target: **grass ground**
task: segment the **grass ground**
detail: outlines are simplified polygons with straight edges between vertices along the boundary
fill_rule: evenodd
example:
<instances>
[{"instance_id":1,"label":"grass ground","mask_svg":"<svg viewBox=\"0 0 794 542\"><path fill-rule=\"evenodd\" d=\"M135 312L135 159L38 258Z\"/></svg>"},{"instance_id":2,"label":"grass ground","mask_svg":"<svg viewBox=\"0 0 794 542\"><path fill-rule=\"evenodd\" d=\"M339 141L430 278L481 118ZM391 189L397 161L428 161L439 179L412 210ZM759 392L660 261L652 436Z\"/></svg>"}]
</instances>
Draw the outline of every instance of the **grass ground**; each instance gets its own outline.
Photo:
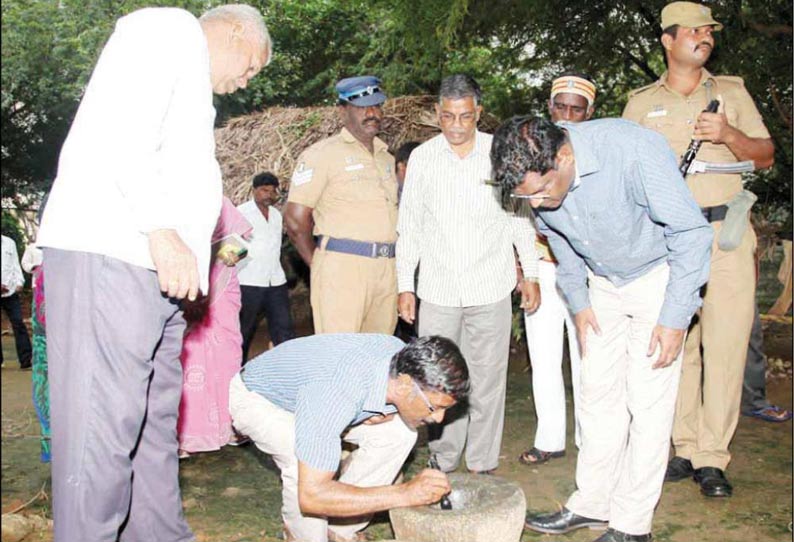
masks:
<instances>
[{"instance_id":1,"label":"grass ground","mask_svg":"<svg viewBox=\"0 0 794 542\"><path fill-rule=\"evenodd\" d=\"M792 541L792 423L772 424L742 416L731 448L734 456L727 473L735 488L732 499L706 499L699 494L697 486L689 481L666 485L654 519L654 538L659 542L777 542ZM281 531L279 477L273 462L250 445L194 456L182 462L180 477L187 519L201 542L277 542ZM497 474L520 483L525 492L529 511L550 511L565 501L574 486L576 451L570 438L566 457L533 468L519 464L516 458L530 444L536 424L525 347L516 344L511 353L502 458ZM37 422L30 400L30 372L19 372L14 361L13 339L5 334L1 341L7 364L2 371L2 509L4 513L21 506L43 488L49 493L49 467L38 462ZM791 325L772 324L766 329L766 346L769 356L792 361ZM792 409L792 381L786 377L769 380L768 395L774 403ZM764 265L760 296L762 310L770 305L778 288L772 278L776 268L773 262ZM423 434L415 453L406 466L408 478L425 464L426 454ZM381 515L367 530L378 539L392 536L387 516ZM49 501L40 498L25 508L25 513L49 515ZM571 542L588 542L598 535L585 530L561 538ZM549 536L525 533L521 542L552 542ZM31 534L24 542L52 540L49 532ZM255 347L263 347L266 341L263 336ZM569 419L571 409L569 388Z\"/></svg>"}]
</instances>

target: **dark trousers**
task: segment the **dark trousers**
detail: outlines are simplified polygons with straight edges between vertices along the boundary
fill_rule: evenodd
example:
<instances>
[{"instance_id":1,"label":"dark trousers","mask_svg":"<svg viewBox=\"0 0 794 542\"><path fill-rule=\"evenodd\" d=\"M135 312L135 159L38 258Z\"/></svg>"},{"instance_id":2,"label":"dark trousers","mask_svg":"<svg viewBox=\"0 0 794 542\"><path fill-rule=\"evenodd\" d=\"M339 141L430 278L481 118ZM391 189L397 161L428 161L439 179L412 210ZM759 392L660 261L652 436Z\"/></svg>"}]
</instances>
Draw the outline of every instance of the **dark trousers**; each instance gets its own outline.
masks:
<instances>
[{"instance_id":1,"label":"dark trousers","mask_svg":"<svg viewBox=\"0 0 794 542\"><path fill-rule=\"evenodd\" d=\"M748 348L742 392L741 411L746 414L771 406L766 397L766 378L767 360L763 350L763 332L758 307L756 303L754 318Z\"/></svg>"},{"instance_id":2,"label":"dark trousers","mask_svg":"<svg viewBox=\"0 0 794 542\"><path fill-rule=\"evenodd\" d=\"M47 340L51 401L52 447L52 505L54 524L54 542L139 542L143 541L184 542L195 540L183 516L178 475L177 418L182 389L182 369L179 358L186 324L177 303L161 294L155 272L101 255L44 248L44 265L47 270Z\"/></svg>"},{"instance_id":3,"label":"dark trousers","mask_svg":"<svg viewBox=\"0 0 794 542\"><path fill-rule=\"evenodd\" d=\"M12 326L14 336L17 355L20 366L24 368L31 366L32 350L30 338L26 327L22 318L21 304L19 295L15 293L9 296L0 298L0 303ZM2 350L0 347L0 363L3 359Z\"/></svg>"},{"instance_id":4,"label":"dark trousers","mask_svg":"<svg viewBox=\"0 0 794 542\"><path fill-rule=\"evenodd\" d=\"M263 317L267 318L269 333L273 344L277 345L295 337L294 328L290 312L287 283L279 286L263 287L241 285L241 300L240 325L243 338L243 364L247 361L249 348L259 324Z\"/></svg>"}]
</instances>

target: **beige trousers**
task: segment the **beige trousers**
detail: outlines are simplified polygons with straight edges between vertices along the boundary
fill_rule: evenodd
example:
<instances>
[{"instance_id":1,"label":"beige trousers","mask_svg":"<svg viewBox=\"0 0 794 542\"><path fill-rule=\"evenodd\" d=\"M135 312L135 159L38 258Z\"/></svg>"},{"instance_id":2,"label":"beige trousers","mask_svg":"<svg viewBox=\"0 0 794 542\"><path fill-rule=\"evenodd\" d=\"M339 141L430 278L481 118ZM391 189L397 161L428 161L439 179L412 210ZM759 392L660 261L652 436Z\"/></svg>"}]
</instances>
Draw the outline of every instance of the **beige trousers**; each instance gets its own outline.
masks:
<instances>
[{"instance_id":1,"label":"beige trousers","mask_svg":"<svg viewBox=\"0 0 794 542\"><path fill-rule=\"evenodd\" d=\"M395 262L395 258L371 258L335 252L329 252L319 247L314 253L311 269L311 301L315 333L376 333L393 334L397 323L397 288Z\"/></svg>"},{"instance_id":2,"label":"beige trousers","mask_svg":"<svg viewBox=\"0 0 794 542\"><path fill-rule=\"evenodd\" d=\"M722 222L713 223L715 232L710 271L702 308L690 329L684 352L684 360L673 431L674 454L691 460L694 468L709 467L726 468L731 458L728 448L738 422L747 349L754 316L755 292L755 271L754 254L756 246L756 237L752 227L748 229L739 247L729 252L720 250L716 244Z\"/></svg>"},{"instance_id":3,"label":"beige trousers","mask_svg":"<svg viewBox=\"0 0 794 542\"><path fill-rule=\"evenodd\" d=\"M295 422L293 414L275 405L259 394L248 390L238 374L232 380L230 387L230 411L235 429L249 437L260 450L270 455L280 470L283 487L282 492L282 515L285 526L297 542L326 542L330 528L339 540L353 540L357 532L365 528L369 522L369 518L346 521L329 526L328 518L302 515L298 499L298 460L295 454ZM343 436L343 440L358 446L346 462L346 468L339 478L340 482L360 487L372 487L392 484L413 447L416 439L416 432L408 428L398 415L391 421L374 425L358 425L352 428Z\"/></svg>"},{"instance_id":4,"label":"beige trousers","mask_svg":"<svg viewBox=\"0 0 794 542\"><path fill-rule=\"evenodd\" d=\"M646 356L651 334L661 310L670 269L664 263L627 285L618 288L604 278L590 275L589 288L590 300L601 330L600 337L589 331L586 341L587 355L582 357L580 391L578 410L582 441L578 456L576 476L577 488L565 506L576 514L609 521L611 527L634 536L650 533L654 508L660 496L669 450L669 441L680 374L681 353L671 366L660 369L651 369L658 355Z\"/></svg>"}]
</instances>

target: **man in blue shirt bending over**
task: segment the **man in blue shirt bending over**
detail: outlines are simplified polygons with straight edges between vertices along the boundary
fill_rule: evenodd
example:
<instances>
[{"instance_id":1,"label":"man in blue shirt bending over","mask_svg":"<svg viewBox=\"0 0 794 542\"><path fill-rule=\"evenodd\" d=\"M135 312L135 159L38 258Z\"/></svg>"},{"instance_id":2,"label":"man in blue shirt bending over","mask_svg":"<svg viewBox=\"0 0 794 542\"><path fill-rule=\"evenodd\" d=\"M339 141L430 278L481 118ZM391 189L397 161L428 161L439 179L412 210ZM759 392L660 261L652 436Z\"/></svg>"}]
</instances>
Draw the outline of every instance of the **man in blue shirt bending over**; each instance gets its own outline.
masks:
<instances>
[{"instance_id":1,"label":"man in blue shirt bending over","mask_svg":"<svg viewBox=\"0 0 794 542\"><path fill-rule=\"evenodd\" d=\"M376 334L325 334L290 340L248 362L230 384L230 411L236 430L250 437L259 449L271 455L281 471L283 494L282 514L286 539L298 542L352 541L367 524L371 514L392 508L432 504L451 490L446 474L436 470L425 469L407 483L392 485L415 442L417 425L441 422L446 410L469 396L469 376L464 358L453 341L437 336L423 337L407 345L395 337ZM359 446L342 466L340 476L341 439ZM328 518L357 518L338 524L329 524Z\"/></svg>"},{"instance_id":2,"label":"man in blue shirt bending over","mask_svg":"<svg viewBox=\"0 0 794 542\"><path fill-rule=\"evenodd\" d=\"M574 316L581 353L580 416L582 443L577 460L576 489L560 512L528 518L526 528L545 533L562 534L582 527L609 528L596 542L649 542L653 512L660 495L667 461L681 362L682 343L692 315L700 304L699 289L707 281L712 233L678 171L675 157L663 137L628 121L612 119L557 125L541 118L515 117L496 130L491 154L495 177L506 197L526 198L535 211L539 231L547 236L558 261L557 284Z\"/></svg>"}]
</instances>

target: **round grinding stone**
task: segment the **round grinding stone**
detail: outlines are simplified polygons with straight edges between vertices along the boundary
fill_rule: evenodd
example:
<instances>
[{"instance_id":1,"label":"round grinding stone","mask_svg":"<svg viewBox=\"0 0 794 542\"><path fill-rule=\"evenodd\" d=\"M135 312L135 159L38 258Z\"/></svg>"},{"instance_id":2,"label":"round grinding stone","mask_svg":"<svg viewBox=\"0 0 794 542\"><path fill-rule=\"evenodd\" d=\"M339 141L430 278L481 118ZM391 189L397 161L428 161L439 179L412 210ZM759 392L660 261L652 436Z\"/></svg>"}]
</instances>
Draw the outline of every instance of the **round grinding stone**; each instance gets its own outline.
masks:
<instances>
[{"instance_id":1,"label":"round grinding stone","mask_svg":"<svg viewBox=\"0 0 794 542\"><path fill-rule=\"evenodd\" d=\"M464 474L450 474L449 478L453 489L449 496L453 510L443 510L437 505L394 509L390 511L390 518L397 541L448 542L519 542L522 533L526 510L526 502L524 492L517 484L496 476Z\"/></svg>"}]
</instances>

